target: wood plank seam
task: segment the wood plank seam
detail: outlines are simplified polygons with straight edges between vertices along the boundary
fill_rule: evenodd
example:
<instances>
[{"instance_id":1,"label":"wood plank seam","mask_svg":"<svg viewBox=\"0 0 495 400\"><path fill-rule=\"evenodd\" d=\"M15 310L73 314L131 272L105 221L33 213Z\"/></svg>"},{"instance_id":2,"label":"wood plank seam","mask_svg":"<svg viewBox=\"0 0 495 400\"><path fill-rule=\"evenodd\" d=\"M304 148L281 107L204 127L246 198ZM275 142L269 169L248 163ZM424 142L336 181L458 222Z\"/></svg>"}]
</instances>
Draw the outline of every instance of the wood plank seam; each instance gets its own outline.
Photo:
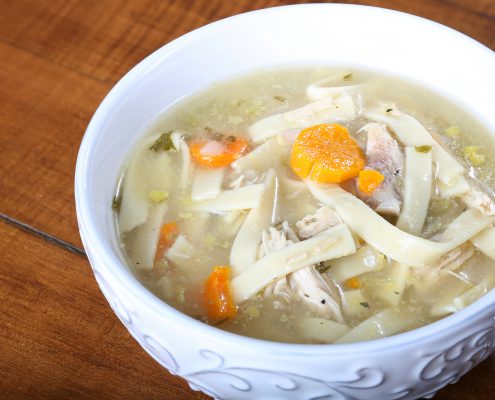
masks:
<instances>
[{"instance_id":1,"label":"wood plank seam","mask_svg":"<svg viewBox=\"0 0 495 400\"><path fill-rule=\"evenodd\" d=\"M16 219L2 213L0 213L0 219L24 231L34 235L40 237L49 242L65 249L76 254L86 257L86 254L84 250L63 240L49 234L32 226L22 222Z\"/></svg>"}]
</instances>

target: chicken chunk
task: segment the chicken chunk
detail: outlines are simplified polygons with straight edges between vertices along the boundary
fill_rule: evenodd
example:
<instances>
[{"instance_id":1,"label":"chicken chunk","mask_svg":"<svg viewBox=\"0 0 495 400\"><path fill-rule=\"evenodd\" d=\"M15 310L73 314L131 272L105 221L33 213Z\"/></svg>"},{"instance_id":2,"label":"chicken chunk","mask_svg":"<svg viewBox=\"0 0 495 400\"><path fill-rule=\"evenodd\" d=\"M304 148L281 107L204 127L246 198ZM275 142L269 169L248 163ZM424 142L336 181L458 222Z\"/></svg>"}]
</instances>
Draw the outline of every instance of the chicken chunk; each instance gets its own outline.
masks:
<instances>
[{"instance_id":1,"label":"chicken chunk","mask_svg":"<svg viewBox=\"0 0 495 400\"><path fill-rule=\"evenodd\" d=\"M325 280L323 276L316 271L314 266L310 266L299 270L289 275L289 284L292 290L308 305L309 309L321 317L333 319L339 322L343 322L343 319L337 299L338 298L336 289L332 290L329 282Z\"/></svg>"},{"instance_id":2,"label":"chicken chunk","mask_svg":"<svg viewBox=\"0 0 495 400\"><path fill-rule=\"evenodd\" d=\"M442 256L442 257L436 265L429 267L413 269L415 277L420 283L424 290L432 287L439 282L442 276L449 274L458 278L464 280L462 276L455 272L458 269L470 258L475 254L473 246L469 244L464 244L454 249Z\"/></svg>"},{"instance_id":3,"label":"chicken chunk","mask_svg":"<svg viewBox=\"0 0 495 400\"><path fill-rule=\"evenodd\" d=\"M336 290L332 290L330 284L316 271L314 266L309 266L279 279L265 288L264 296L269 297L277 297L288 302L294 296L305 303L311 311L322 317L333 319L339 322L343 320ZM284 248L294 243L298 238L294 232L285 221L279 230L272 228L262 233L262 241L259 252L259 256L262 257L270 253Z\"/></svg>"},{"instance_id":4,"label":"chicken chunk","mask_svg":"<svg viewBox=\"0 0 495 400\"><path fill-rule=\"evenodd\" d=\"M258 257L261 258L269 254L282 249L294 243L294 241L288 238L288 233L282 229L278 230L272 227L271 227L266 230L262 232L262 241L258 253Z\"/></svg>"},{"instance_id":5,"label":"chicken chunk","mask_svg":"<svg viewBox=\"0 0 495 400\"><path fill-rule=\"evenodd\" d=\"M403 168L403 154L396 140L392 137L383 124L377 123L368 123L359 130L367 134L366 154L367 162L367 168L376 170L383 174L385 178L381 185L373 192L371 196L361 196L374 210L381 214L398 216L400 212L401 202L399 183L400 176Z\"/></svg>"},{"instance_id":6,"label":"chicken chunk","mask_svg":"<svg viewBox=\"0 0 495 400\"><path fill-rule=\"evenodd\" d=\"M282 249L294 243L295 242L288 238L288 233L282 229L278 230L272 227L262 232L262 241L259 248L258 257L261 258L269 254ZM264 293L264 297L279 297L287 301L291 298L291 290L287 276L277 279L277 280L265 288Z\"/></svg>"},{"instance_id":7,"label":"chicken chunk","mask_svg":"<svg viewBox=\"0 0 495 400\"><path fill-rule=\"evenodd\" d=\"M317 210L315 214L306 216L300 221L297 222L296 225L298 232L299 237L305 239L313 236L329 228L337 225L342 222L342 221L335 211L325 206L324 206Z\"/></svg>"},{"instance_id":8,"label":"chicken chunk","mask_svg":"<svg viewBox=\"0 0 495 400\"><path fill-rule=\"evenodd\" d=\"M489 195L475 188L471 188L468 192L461 196L461 200L470 208L476 209L486 216L491 216L495 215L495 202L491 199Z\"/></svg>"},{"instance_id":9,"label":"chicken chunk","mask_svg":"<svg viewBox=\"0 0 495 400\"><path fill-rule=\"evenodd\" d=\"M460 246L447 253L440 259L437 269L441 269L445 270L454 271L462 265L470 258L474 255L474 249L469 243L464 245Z\"/></svg>"}]
</instances>

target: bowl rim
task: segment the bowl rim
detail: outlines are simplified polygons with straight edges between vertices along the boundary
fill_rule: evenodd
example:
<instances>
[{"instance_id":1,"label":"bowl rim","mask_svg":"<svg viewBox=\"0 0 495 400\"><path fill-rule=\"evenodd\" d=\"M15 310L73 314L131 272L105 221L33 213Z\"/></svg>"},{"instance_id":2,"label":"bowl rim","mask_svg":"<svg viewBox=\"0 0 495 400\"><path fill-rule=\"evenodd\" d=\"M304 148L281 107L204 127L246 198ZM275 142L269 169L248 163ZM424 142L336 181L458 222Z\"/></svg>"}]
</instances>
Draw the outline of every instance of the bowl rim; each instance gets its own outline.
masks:
<instances>
[{"instance_id":1,"label":"bowl rim","mask_svg":"<svg viewBox=\"0 0 495 400\"><path fill-rule=\"evenodd\" d=\"M378 352L386 348L415 344L461 324L466 324L491 307L495 310L495 288L464 309L427 325L396 335L366 341L342 344L305 344L285 343L253 338L222 330L199 321L177 310L160 299L142 285L132 273L113 252L111 247L96 226L95 216L91 206L91 193L86 189L91 176L88 174L92 151L99 134L103 129L109 114L125 95L130 87L156 65L175 51L209 30L218 29L244 18L255 18L259 15L273 14L300 9L310 9L318 12L323 9L342 9L363 10L370 13L388 14L395 18L404 18L428 25L432 29L442 30L458 40L469 41L471 46L475 46L495 59L495 53L491 49L468 36L451 28L428 19L399 11L378 7L362 5L331 3L315 3L278 6L256 10L232 16L210 23L185 34L167 43L146 57L127 72L112 88L99 105L86 129L77 157L75 177L75 197L77 217L81 236L87 252L90 248L101 260L107 271L126 289L148 309L164 318L172 318L187 328L201 331L203 336L218 342L250 348L255 347L271 354L303 354L310 357L344 354L357 351L368 353ZM93 239L85 241L86 237Z\"/></svg>"}]
</instances>

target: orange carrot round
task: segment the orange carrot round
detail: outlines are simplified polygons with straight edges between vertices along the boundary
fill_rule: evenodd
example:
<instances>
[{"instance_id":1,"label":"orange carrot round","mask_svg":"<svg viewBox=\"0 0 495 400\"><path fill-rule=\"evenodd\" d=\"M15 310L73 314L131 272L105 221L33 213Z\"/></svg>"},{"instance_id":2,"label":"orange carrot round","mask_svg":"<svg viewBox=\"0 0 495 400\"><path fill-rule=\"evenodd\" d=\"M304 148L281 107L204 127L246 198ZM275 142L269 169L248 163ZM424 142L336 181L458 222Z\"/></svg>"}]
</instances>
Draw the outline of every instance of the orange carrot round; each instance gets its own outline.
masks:
<instances>
[{"instance_id":1,"label":"orange carrot round","mask_svg":"<svg viewBox=\"0 0 495 400\"><path fill-rule=\"evenodd\" d=\"M176 222L170 222L162 225L160 232L159 238L155 255L155 263L163 258L164 254L167 249L171 247L176 237L180 233Z\"/></svg>"},{"instance_id":2,"label":"orange carrot round","mask_svg":"<svg viewBox=\"0 0 495 400\"><path fill-rule=\"evenodd\" d=\"M204 301L208 319L210 323L217 323L235 316L237 312L237 308L233 300L230 285L230 267L226 266L216 266L204 284Z\"/></svg>"},{"instance_id":3,"label":"orange carrot round","mask_svg":"<svg viewBox=\"0 0 495 400\"><path fill-rule=\"evenodd\" d=\"M374 191L381 183L384 179L384 175L378 171L370 169L366 169L359 172L358 181L358 187L360 191L370 196Z\"/></svg>"},{"instance_id":4,"label":"orange carrot round","mask_svg":"<svg viewBox=\"0 0 495 400\"><path fill-rule=\"evenodd\" d=\"M190 150L192 157L197 164L204 167L213 168L225 167L229 165L234 161L242 157L248 151L248 142L244 139L230 136L226 139L221 141L208 140L210 141L195 141L190 144ZM208 151L208 145L215 147L219 150L209 154Z\"/></svg>"},{"instance_id":5,"label":"orange carrot round","mask_svg":"<svg viewBox=\"0 0 495 400\"><path fill-rule=\"evenodd\" d=\"M356 176L364 168L365 160L363 153L356 142L350 135L346 128L338 124L323 124L307 128L301 131L296 140L293 146L290 164L295 174L304 179L307 178L319 183L340 183Z\"/></svg>"}]
</instances>

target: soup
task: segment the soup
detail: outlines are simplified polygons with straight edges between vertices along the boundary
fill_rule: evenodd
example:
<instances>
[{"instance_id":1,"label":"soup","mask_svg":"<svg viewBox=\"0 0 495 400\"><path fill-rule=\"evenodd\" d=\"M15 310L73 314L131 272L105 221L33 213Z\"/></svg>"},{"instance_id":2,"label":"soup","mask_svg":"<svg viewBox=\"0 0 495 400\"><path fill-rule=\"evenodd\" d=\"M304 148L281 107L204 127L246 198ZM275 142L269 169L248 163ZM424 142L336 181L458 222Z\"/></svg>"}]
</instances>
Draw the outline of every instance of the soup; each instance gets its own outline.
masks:
<instances>
[{"instance_id":1,"label":"soup","mask_svg":"<svg viewBox=\"0 0 495 400\"><path fill-rule=\"evenodd\" d=\"M158 118L135 148L124 167L113 204L122 247L129 265L144 285L170 305L193 317L224 330L267 340L298 343L347 343L392 335L422 326L464 308L495 286L495 264L494 139L475 119L450 101L415 84L397 78L349 68L300 68L261 71L214 86L175 105Z\"/></svg>"}]
</instances>

